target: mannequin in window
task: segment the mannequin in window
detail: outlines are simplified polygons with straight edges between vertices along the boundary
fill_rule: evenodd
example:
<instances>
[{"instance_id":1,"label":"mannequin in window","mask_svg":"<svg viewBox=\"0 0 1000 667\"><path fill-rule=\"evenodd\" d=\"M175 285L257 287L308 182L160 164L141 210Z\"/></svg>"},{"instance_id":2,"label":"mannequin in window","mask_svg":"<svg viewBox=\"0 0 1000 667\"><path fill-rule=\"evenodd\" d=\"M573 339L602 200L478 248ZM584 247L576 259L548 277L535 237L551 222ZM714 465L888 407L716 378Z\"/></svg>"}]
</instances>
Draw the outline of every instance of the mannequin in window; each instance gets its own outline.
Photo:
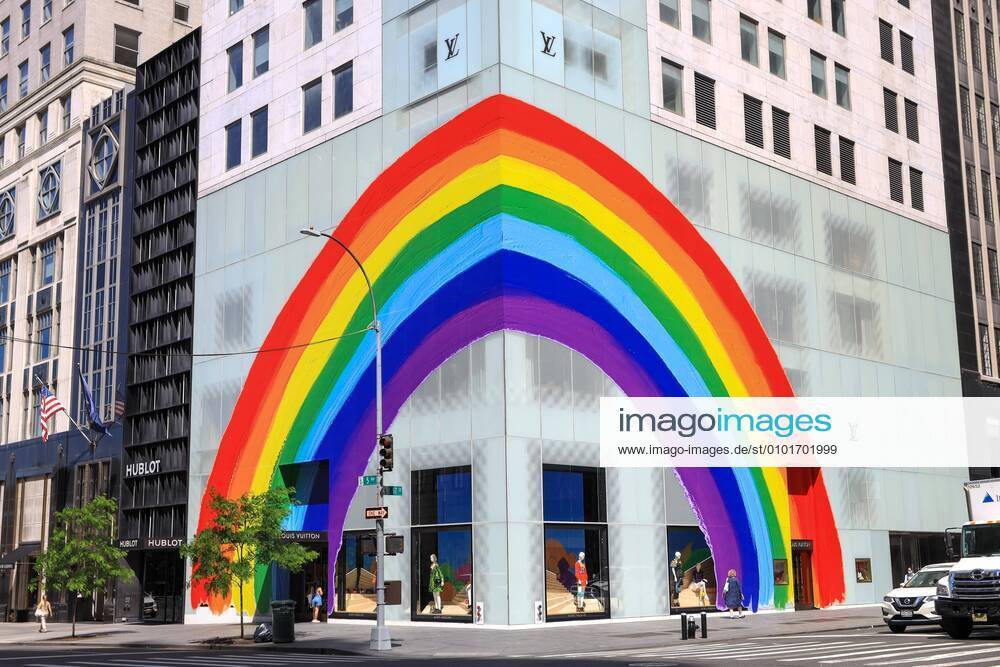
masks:
<instances>
[{"instance_id":1,"label":"mannequin in window","mask_svg":"<svg viewBox=\"0 0 1000 667\"><path fill-rule=\"evenodd\" d=\"M585 562L585 553L581 551L578 555L578 559L575 565L575 576L577 584L576 597L576 608L577 612L585 612L585 593L588 582L588 574Z\"/></svg>"},{"instance_id":2,"label":"mannequin in window","mask_svg":"<svg viewBox=\"0 0 1000 667\"><path fill-rule=\"evenodd\" d=\"M702 572L702 566L700 562L696 566L689 589L696 594L702 607L708 606L707 589L707 580L705 576Z\"/></svg>"},{"instance_id":3,"label":"mannequin in window","mask_svg":"<svg viewBox=\"0 0 1000 667\"><path fill-rule=\"evenodd\" d=\"M441 594L445 583L443 574L439 565L435 554L431 554L430 559L431 563L430 568L430 578L428 590L433 594L434 602L434 607L431 614L441 614L443 609L441 598Z\"/></svg>"},{"instance_id":4,"label":"mannequin in window","mask_svg":"<svg viewBox=\"0 0 1000 667\"><path fill-rule=\"evenodd\" d=\"M673 560L670 563L670 572L673 579L673 596L676 601L679 596L682 587L681 574L682 561L681 552L675 552Z\"/></svg>"}]
</instances>

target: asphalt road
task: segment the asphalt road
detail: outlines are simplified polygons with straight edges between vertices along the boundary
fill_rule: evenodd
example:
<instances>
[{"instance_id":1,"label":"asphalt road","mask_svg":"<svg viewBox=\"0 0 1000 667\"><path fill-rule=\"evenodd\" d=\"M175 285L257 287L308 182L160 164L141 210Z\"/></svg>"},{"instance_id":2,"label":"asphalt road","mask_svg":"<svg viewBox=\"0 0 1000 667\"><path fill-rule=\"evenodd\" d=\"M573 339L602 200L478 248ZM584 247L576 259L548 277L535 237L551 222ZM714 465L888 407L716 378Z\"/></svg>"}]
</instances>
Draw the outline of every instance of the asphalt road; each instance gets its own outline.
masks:
<instances>
[{"instance_id":1,"label":"asphalt road","mask_svg":"<svg viewBox=\"0 0 1000 667\"><path fill-rule=\"evenodd\" d=\"M0 649L0 667L212 667L230 665L252 667L308 667L314 665L385 665L421 663L436 666L457 667L461 665L539 665L585 667L592 665L617 665L621 667L698 667L739 663L747 666L792 667L811 665L842 665L846 667L1000 667L1000 630L978 631L968 640L956 642L940 631L908 632L899 636L880 629L876 631L833 632L779 636L749 637L737 640L698 639L638 649L586 650L552 654L481 658L446 653L447 647L433 657L408 658L401 648L387 656L354 656L293 652L277 647L218 650L147 650L130 648L34 647L11 646Z\"/></svg>"}]
</instances>

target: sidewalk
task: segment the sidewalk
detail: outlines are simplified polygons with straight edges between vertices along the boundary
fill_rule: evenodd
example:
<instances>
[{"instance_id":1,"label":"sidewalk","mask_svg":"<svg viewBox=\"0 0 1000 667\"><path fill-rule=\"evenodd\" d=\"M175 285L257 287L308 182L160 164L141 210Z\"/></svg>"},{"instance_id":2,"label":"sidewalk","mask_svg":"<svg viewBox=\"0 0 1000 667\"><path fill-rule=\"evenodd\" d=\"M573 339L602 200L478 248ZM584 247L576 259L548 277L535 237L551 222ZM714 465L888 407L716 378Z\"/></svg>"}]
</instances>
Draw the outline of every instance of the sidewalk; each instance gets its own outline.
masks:
<instances>
[{"instance_id":1,"label":"sidewalk","mask_svg":"<svg viewBox=\"0 0 1000 667\"><path fill-rule=\"evenodd\" d=\"M514 629L438 623L390 623L395 655L411 657L448 657L533 656L654 647L680 642L679 617L658 620L557 623ZM341 654L367 654L371 622L337 621L326 624L296 623L296 642L292 644L255 644L239 641L239 625L149 625L77 624L77 639L70 639L70 625L63 623L50 623L48 634L39 634L35 624L0 623L0 644L101 647L106 646L142 648L206 648L210 641L223 639L220 649L231 650L241 646L288 651ZM725 614L709 615L709 640L733 640L743 638L882 628L881 614L877 606L831 610L760 614L730 621ZM247 637L252 636L255 624L246 624Z\"/></svg>"}]
</instances>

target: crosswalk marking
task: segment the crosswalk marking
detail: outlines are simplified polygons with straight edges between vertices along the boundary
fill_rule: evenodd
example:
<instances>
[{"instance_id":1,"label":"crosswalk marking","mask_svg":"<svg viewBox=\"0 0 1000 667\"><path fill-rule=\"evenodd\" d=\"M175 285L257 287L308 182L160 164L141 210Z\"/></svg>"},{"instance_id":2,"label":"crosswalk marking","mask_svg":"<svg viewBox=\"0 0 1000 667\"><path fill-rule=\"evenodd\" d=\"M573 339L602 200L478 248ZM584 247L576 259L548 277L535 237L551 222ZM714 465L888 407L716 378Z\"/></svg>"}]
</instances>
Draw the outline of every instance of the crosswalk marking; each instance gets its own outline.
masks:
<instances>
[{"instance_id":1,"label":"crosswalk marking","mask_svg":"<svg viewBox=\"0 0 1000 667\"><path fill-rule=\"evenodd\" d=\"M776 647L768 647L760 649L755 649L749 654L745 651L728 649L715 652L712 656L721 658L728 657L740 659L746 655L765 657L777 656L789 651L814 650L821 650L825 648L827 644L819 643L815 643L808 646L802 644Z\"/></svg>"},{"instance_id":2,"label":"crosswalk marking","mask_svg":"<svg viewBox=\"0 0 1000 667\"><path fill-rule=\"evenodd\" d=\"M862 656L837 659L827 660L820 660L820 664L838 664L861 661L876 658L885 658L892 657L896 655L903 655L940 650L940 646L934 646L916 647L912 645L905 645L899 647L882 649L875 652L869 652Z\"/></svg>"},{"instance_id":3,"label":"crosswalk marking","mask_svg":"<svg viewBox=\"0 0 1000 667\"><path fill-rule=\"evenodd\" d=\"M930 667L956 667L960 665L977 664L988 662L993 662L997 660L996 656L991 656L991 657L972 660L964 660L946 663L935 663ZM995 663L992 667L998 667Z\"/></svg>"},{"instance_id":4,"label":"crosswalk marking","mask_svg":"<svg viewBox=\"0 0 1000 667\"><path fill-rule=\"evenodd\" d=\"M755 655L767 653L773 651L796 647L801 648L809 647L818 648L824 644L816 642L807 644L798 644L785 647L776 647L772 645L760 645L752 647L736 648L719 645L709 648L701 648L693 647L682 650L661 648L656 651L657 657L727 657L731 655L740 655L749 652ZM653 651L647 651L650 655Z\"/></svg>"},{"instance_id":5,"label":"crosswalk marking","mask_svg":"<svg viewBox=\"0 0 1000 667\"><path fill-rule=\"evenodd\" d=\"M876 643L874 644L868 644L856 645L845 652L841 652L832 654L810 656L810 659L826 661L830 663L835 663L838 658L847 658L851 660L864 660L883 652L890 651L899 651L904 647L887 648L885 644ZM937 647L928 647L923 649L912 647L906 647L909 652L925 650L937 650ZM859 650L862 646L867 647L862 650Z\"/></svg>"},{"instance_id":6,"label":"crosswalk marking","mask_svg":"<svg viewBox=\"0 0 1000 667\"><path fill-rule=\"evenodd\" d=\"M871 663L874 665L882 666L889 665L896 665L920 662L927 662L937 660L984 654L989 653L1000 652L1000 647L996 648L983 648L954 653L949 653L941 655L934 655L926 657Z\"/></svg>"},{"instance_id":7,"label":"crosswalk marking","mask_svg":"<svg viewBox=\"0 0 1000 667\"><path fill-rule=\"evenodd\" d=\"M236 664L256 666L275 665L321 665L333 663L356 663L372 659L370 656L356 656L282 653L272 649L266 649L262 652L231 654L207 655L192 655L179 651L174 655L157 654L153 657L133 658L135 657L108 658L101 662L76 660L71 656L58 656L66 662L59 662L65 667L214 667L220 664ZM52 667L48 664L31 663L24 667Z\"/></svg>"}]
</instances>

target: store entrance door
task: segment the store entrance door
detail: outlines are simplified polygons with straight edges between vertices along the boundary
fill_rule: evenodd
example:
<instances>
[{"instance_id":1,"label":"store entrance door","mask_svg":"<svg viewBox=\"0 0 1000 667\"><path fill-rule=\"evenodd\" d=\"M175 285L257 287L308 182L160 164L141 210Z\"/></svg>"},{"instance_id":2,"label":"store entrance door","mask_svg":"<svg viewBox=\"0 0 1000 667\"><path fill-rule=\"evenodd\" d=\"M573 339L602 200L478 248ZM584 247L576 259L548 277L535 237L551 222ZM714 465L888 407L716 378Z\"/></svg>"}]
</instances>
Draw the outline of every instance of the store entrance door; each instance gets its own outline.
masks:
<instances>
[{"instance_id":1,"label":"store entrance door","mask_svg":"<svg viewBox=\"0 0 1000 667\"><path fill-rule=\"evenodd\" d=\"M295 601L295 622L306 622L312 620L312 611L309 603L317 587L323 587L323 604L321 608L320 621L326 621L329 596L327 579L328 565L328 544L324 541L317 542L302 542L303 546L316 552L319 556L306 564L301 571L290 575L289 598Z\"/></svg>"},{"instance_id":2,"label":"store entrance door","mask_svg":"<svg viewBox=\"0 0 1000 667\"><path fill-rule=\"evenodd\" d=\"M796 610L809 609L815 609L812 584L812 540L792 540L792 561L794 584L794 601Z\"/></svg>"}]
</instances>

